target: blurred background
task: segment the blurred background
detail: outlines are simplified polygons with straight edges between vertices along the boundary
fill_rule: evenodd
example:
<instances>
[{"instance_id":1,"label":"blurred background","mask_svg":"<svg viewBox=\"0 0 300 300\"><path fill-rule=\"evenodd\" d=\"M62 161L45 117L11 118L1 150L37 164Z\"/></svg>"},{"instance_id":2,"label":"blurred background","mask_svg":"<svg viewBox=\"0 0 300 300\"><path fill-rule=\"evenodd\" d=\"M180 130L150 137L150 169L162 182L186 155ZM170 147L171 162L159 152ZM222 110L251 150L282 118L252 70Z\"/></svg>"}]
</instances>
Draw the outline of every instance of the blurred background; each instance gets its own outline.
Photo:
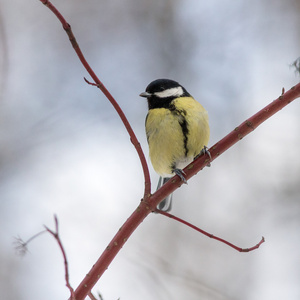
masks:
<instances>
[{"instance_id":1,"label":"blurred background","mask_svg":"<svg viewBox=\"0 0 300 300\"><path fill-rule=\"evenodd\" d=\"M49 234L44 234L29 245L29 253L22 258L16 254L13 246L14 238L19 236L25 240L43 229L43 224L54 229L53 214L59 217L61 237L68 256L71 283L75 289L116 232L137 206L143 194L144 178L138 157L125 129L108 100L95 88L86 84L82 77L89 77L77 58L61 25L52 13L39 1L0 1L0 262L0 299L68 299L69 293L65 286L63 259L57 244ZM242 247L252 247L265 235L266 241L260 249L250 253L240 253L163 216L151 214L133 234L94 289L95 294L100 291L105 300L202 299L255 300L300 299L300 161L299 157L300 103L296 100L269 120L202 171L174 194L173 214ZM149 161L144 123L147 112L146 101L138 96L153 79L168 78L179 81L209 112L211 131L210 147L241 123L280 95L283 87L287 90L300 81L291 65L300 54L300 0L246 1L150 0L52 1L70 24L85 56L99 77L117 100L128 118ZM153 189L158 179L149 162Z\"/></svg>"}]
</instances>

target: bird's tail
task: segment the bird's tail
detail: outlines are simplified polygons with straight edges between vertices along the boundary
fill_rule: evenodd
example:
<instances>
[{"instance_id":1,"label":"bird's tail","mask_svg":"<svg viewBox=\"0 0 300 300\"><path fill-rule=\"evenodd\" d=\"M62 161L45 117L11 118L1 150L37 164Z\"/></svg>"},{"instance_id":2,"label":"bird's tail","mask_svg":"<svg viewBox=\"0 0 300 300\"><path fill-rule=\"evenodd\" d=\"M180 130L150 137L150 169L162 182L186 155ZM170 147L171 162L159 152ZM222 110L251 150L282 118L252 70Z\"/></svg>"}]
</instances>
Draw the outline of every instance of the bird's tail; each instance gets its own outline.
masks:
<instances>
[{"instance_id":1,"label":"bird's tail","mask_svg":"<svg viewBox=\"0 0 300 300\"><path fill-rule=\"evenodd\" d=\"M169 212L171 210L172 206L172 194L168 195L163 201L158 204L157 209L165 212ZM166 178L160 177L158 182L157 189L158 189L170 179L168 178Z\"/></svg>"}]
</instances>

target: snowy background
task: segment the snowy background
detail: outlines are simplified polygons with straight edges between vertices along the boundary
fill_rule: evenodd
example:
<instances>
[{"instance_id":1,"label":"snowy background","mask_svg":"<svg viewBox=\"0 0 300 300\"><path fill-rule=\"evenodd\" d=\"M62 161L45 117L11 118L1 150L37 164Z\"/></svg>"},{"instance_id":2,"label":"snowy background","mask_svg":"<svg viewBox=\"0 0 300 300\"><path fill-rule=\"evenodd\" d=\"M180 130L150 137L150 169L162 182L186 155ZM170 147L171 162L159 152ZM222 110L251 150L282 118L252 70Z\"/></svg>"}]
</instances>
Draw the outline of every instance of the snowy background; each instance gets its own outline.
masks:
<instances>
[{"instance_id":1,"label":"snowy background","mask_svg":"<svg viewBox=\"0 0 300 300\"><path fill-rule=\"evenodd\" d=\"M43 224L53 228L53 213L58 214L61 235L69 260L71 283L76 288L113 236L139 203L143 193L143 176L138 157L125 129L109 102L97 89L86 84L82 77L89 77L77 58L61 25L51 12L37 0L0 1L0 260L0 298L4 300L68 299L69 293L65 286L63 260L57 244L50 235L43 235L29 245L29 253L23 258L16 255L13 246L14 237L20 236L25 240L43 229ZM206 168L175 193L173 213L208 231L242 247L251 247L265 235L266 241L260 249L250 253L239 253L172 220L152 213L137 229L95 287L94 292L100 291L105 300L202 299L213 300L300 300L300 161L299 157L300 103L296 100L215 161L210 168ZM209 112L211 131L209 147L250 116L279 96L283 86L287 90L300 80L289 65L300 55L300 0L249 1L148 0L84 0L54 1L54 3L70 24L85 56L99 77L117 100L131 123L149 161L144 125L147 108L146 101L138 96L152 80L165 77L179 81ZM154 188L158 178L149 163Z\"/></svg>"}]
</instances>

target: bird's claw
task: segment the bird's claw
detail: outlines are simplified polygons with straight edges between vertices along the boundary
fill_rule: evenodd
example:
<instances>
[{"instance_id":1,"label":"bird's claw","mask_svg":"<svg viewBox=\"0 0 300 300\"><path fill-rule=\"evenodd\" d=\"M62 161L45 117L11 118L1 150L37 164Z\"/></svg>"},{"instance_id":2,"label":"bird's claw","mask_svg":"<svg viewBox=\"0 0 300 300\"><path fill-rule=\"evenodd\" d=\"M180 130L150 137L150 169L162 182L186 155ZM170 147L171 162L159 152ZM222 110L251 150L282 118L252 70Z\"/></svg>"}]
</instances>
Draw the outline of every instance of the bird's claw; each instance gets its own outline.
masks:
<instances>
[{"instance_id":1,"label":"bird's claw","mask_svg":"<svg viewBox=\"0 0 300 300\"><path fill-rule=\"evenodd\" d=\"M183 176L187 174L182 170L180 169L175 169L174 172L177 176L178 175L183 182L183 183L187 184L187 181L185 177Z\"/></svg>"},{"instance_id":2,"label":"bird's claw","mask_svg":"<svg viewBox=\"0 0 300 300\"><path fill-rule=\"evenodd\" d=\"M207 154L209 158L210 162L209 163L208 161L207 167L210 167L211 165L210 163L212 160L212 158L207 146L203 145L205 146L203 148L200 152L194 159L196 159L201 156Z\"/></svg>"}]
</instances>

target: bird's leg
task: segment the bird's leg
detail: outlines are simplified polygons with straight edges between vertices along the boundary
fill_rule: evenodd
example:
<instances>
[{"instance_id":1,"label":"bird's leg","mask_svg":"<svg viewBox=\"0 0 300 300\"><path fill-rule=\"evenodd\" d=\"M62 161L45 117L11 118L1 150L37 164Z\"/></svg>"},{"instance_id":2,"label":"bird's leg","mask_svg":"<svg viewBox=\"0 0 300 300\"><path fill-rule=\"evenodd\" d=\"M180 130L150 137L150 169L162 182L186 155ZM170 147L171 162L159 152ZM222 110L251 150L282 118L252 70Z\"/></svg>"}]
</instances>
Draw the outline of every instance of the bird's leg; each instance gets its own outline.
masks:
<instances>
[{"instance_id":1,"label":"bird's leg","mask_svg":"<svg viewBox=\"0 0 300 300\"><path fill-rule=\"evenodd\" d=\"M207 154L209 157L210 161L212 161L212 158L207 146L204 145L203 149L201 150L200 155L203 154L203 155Z\"/></svg>"},{"instance_id":2,"label":"bird's leg","mask_svg":"<svg viewBox=\"0 0 300 300\"><path fill-rule=\"evenodd\" d=\"M207 154L211 162L212 160L212 158L210 153L207 147L207 146L204 145L203 149L202 149L198 155L194 158L194 160L201 156L202 155L203 155ZM211 166L210 161L207 165L207 167L210 167Z\"/></svg>"},{"instance_id":3,"label":"bird's leg","mask_svg":"<svg viewBox=\"0 0 300 300\"><path fill-rule=\"evenodd\" d=\"M186 174L183 170L179 169L174 169L174 173L179 176L182 181L186 184L187 184L187 180L185 179L184 175L186 175Z\"/></svg>"}]
</instances>

